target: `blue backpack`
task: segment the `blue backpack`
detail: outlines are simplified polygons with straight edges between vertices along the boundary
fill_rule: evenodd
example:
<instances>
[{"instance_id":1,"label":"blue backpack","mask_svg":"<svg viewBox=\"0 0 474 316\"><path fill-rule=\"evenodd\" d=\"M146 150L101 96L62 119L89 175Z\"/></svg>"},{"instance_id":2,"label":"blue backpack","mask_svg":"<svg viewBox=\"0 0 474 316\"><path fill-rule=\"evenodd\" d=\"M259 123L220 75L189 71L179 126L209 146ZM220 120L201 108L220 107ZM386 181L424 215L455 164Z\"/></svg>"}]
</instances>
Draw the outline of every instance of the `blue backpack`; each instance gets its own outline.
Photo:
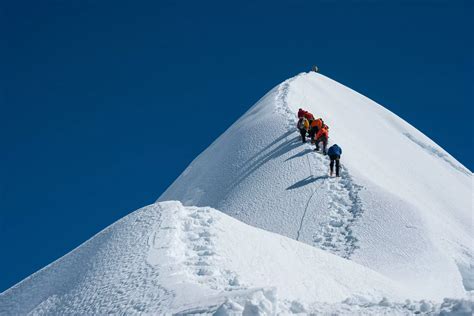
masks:
<instances>
[{"instance_id":1,"label":"blue backpack","mask_svg":"<svg viewBox=\"0 0 474 316\"><path fill-rule=\"evenodd\" d=\"M341 156L342 154L342 149L336 144L333 145L329 148L327 153L329 154L327 155L336 155Z\"/></svg>"}]
</instances>

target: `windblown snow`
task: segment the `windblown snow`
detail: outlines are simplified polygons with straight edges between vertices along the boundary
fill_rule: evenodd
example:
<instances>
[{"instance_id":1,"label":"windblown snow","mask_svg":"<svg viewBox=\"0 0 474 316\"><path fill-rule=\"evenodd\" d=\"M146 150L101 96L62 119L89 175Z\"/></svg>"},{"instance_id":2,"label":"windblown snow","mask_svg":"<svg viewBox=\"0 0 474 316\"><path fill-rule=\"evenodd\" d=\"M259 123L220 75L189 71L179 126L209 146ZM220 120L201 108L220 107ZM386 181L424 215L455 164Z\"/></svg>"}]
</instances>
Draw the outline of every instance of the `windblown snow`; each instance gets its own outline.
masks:
<instances>
[{"instance_id":1,"label":"windblown snow","mask_svg":"<svg viewBox=\"0 0 474 316\"><path fill-rule=\"evenodd\" d=\"M107 313L146 314L234 314L321 313L353 314L472 313L474 282L474 239L472 173L436 144L402 119L364 96L320 74L304 73L282 83L268 93L197 158L154 204L138 210L107 228L73 251L4 292L0 294L0 314L103 314ZM336 143L343 148L341 178L328 177L328 158L313 151L310 144L302 144L296 129L296 112L301 106L329 124L330 143Z\"/></svg>"}]
</instances>

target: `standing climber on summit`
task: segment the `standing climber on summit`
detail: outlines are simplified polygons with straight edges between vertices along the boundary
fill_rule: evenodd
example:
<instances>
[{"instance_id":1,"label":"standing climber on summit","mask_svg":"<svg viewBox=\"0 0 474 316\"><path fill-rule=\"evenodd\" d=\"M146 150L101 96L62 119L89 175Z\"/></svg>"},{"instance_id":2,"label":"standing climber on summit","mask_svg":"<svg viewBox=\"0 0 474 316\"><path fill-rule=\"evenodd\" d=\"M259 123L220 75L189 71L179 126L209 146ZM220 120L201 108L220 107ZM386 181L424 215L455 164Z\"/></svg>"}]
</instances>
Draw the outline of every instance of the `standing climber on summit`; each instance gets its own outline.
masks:
<instances>
[{"instance_id":1,"label":"standing climber on summit","mask_svg":"<svg viewBox=\"0 0 474 316\"><path fill-rule=\"evenodd\" d=\"M316 140L315 142L316 148L313 150L318 151L319 149L319 143L322 142L323 144L323 154L326 155L326 149L328 141L329 136L328 135L328 131L329 127L328 126L324 124L321 129L320 129L316 135Z\"/></svg>"},{"instance_id":2,"label":"standing climber on summit","mask_svg":"<svg viewBox=\"0 0 474 316\"><path fill-rule=\"evenodd\" d=\"M330 174L332 177L333 173L334 163L335 161L336 169L336 177L339 177L340 163L340 157L342 154L342 150L337 144L333 144L328 150L328 154L330 159Z\"/></svg>"},{"instance_id":3,"label":"standing climber on summit","mask_svg":"<svg viewBox=\"0 0 474 316\"><path fill-rule=\"evenodd\" d=\"M302 142L305 143L306 143L306 134L309 128L309 123L307 119L303 116L298 120L297 127L300 132L302 138Z\"/></svg>"}]
</instances>

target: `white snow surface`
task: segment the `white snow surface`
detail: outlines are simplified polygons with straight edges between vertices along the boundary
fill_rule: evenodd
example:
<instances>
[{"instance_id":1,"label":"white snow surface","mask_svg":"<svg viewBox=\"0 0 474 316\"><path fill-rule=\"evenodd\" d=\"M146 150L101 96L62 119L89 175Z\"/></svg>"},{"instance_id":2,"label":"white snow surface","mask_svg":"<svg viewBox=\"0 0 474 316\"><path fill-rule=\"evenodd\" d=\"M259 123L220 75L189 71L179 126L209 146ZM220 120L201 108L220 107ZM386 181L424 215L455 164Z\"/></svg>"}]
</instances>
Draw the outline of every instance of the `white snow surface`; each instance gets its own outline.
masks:
<instances>
[{"instance_id":1,"label":"white snow surface","mask_svg":"<svg viewBox=\"0 0 474 316\"><path fill-rule=\"evenodd\" d=\"M403 299L415 295L411 290L365 267L327 252L283 236L247 225L215 209L204 207L184 207L179 201L166 201L144 207L107 228L73 251L0 295L0 314L60 315L69 314L93 315L104 314L179 314L214 313L218 315L337 312L341 314L374 314L384 313L408 314L415 311L440 312L443 308L449 311L472 309L472 302L465 300L447 300L441 304L425 301L410 302Z\"/></svg>"},{"instance_id":2,"label":"white snow surface","mask_svg":"<svg viewBox=\"0 0 474 316\"><path fill-rule=\"evenodd\" d=\"M474 237L472 173L436 144L409 124L377 103L322 75L315 73L303 73L280 84L268 93L191 163L155 204L140 209L107 228L76 249L4 292L0 294L0 314L89 314L124 313L129 314L198 313L223 315L293 313L379 314L445 313L470 314L473 308L474 272ZM302 144L296 129L296 112L302 106L330 125L330 143L338 143L342 148L342 178L328 177L328 158L313 151L311 144Z\"/></svg>"},{"instance_id":3,"label":"white snow surface","mask_svg":"<svg viewBox=\"0 0 474 316\"><path fill-rule=\"evenodd\" d=\"M397 116L368 98L322 75L315 73L303 73L275 87L201 154L166 191L159 200L180 200L186 205L211 206L251 225L293 238L353 260L413 289L419 297L440 300L444 297L463 297L466 290L474 290L474 245L472 173L427 137ZM328 158L314 152L309 144L303 145L296 130L296 113L300 107L309 110L317 117L322 117L329 126L330 143L336 143L342 147L342 179L336 180L328 177Z\"/></svg>"}]
</instances>

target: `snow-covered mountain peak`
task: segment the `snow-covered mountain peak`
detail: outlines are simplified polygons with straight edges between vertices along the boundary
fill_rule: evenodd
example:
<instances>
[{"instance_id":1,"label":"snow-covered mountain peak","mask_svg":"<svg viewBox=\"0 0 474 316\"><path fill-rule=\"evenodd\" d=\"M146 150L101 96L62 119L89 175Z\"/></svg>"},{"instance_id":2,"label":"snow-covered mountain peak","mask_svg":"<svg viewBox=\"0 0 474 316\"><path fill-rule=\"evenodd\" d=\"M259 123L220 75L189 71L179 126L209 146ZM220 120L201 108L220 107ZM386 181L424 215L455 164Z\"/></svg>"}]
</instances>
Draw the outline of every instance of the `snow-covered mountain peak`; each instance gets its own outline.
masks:
<instances>
[{"instance_id":1,"label":"snow-covered mountain peak","mask_svg":"<svg viewBox=\"0 0 474 316\"><path fill-rule=\"evenodd\" d=\"M364 96L322 75L313 72L303 73L280 84L268 93L197 158L158 200L180 200L186 205L209 206L216 208L248 224L281 234L364 264L379 272L416 284L421 292L430 293L436 297L446 296L448 287L453 295L460 295L465 288L474 289L471 264L473 264L472 173L427 137L396 115ZM328 177L328 158L312 151L312 145L301 143L296 127L296 114L299 108L303 108L322 118L329 127L329 143L338 143L343 149L342 162L343 166L342 179L336 180ZM432 282L425 281L433 275Z\"/></svg>"},{"instance_id":2,"label":"snow-covered mountain peak","mask_svg":"<svg viewBox=\"0 0 474 316\"><path fill-rule=\"evenodd\" d=\"M0 314L103 314L108 313L147 314L178 313L254 314L297 313L402 313L472 310L472 301L466 301L474 287L474 265L472 207L472 173L441 148L409 124L375 102L318 73L302 73L272 89L190 164L155 204L142 208L110 226L79 247L0 295ZM330 143L338 143L343 149L341 178L328 177L328 158L314 151L312 145L302 143L296 128L296 113L300 107L307 109L330 126Z\"/></svg>"}]
</instances>

